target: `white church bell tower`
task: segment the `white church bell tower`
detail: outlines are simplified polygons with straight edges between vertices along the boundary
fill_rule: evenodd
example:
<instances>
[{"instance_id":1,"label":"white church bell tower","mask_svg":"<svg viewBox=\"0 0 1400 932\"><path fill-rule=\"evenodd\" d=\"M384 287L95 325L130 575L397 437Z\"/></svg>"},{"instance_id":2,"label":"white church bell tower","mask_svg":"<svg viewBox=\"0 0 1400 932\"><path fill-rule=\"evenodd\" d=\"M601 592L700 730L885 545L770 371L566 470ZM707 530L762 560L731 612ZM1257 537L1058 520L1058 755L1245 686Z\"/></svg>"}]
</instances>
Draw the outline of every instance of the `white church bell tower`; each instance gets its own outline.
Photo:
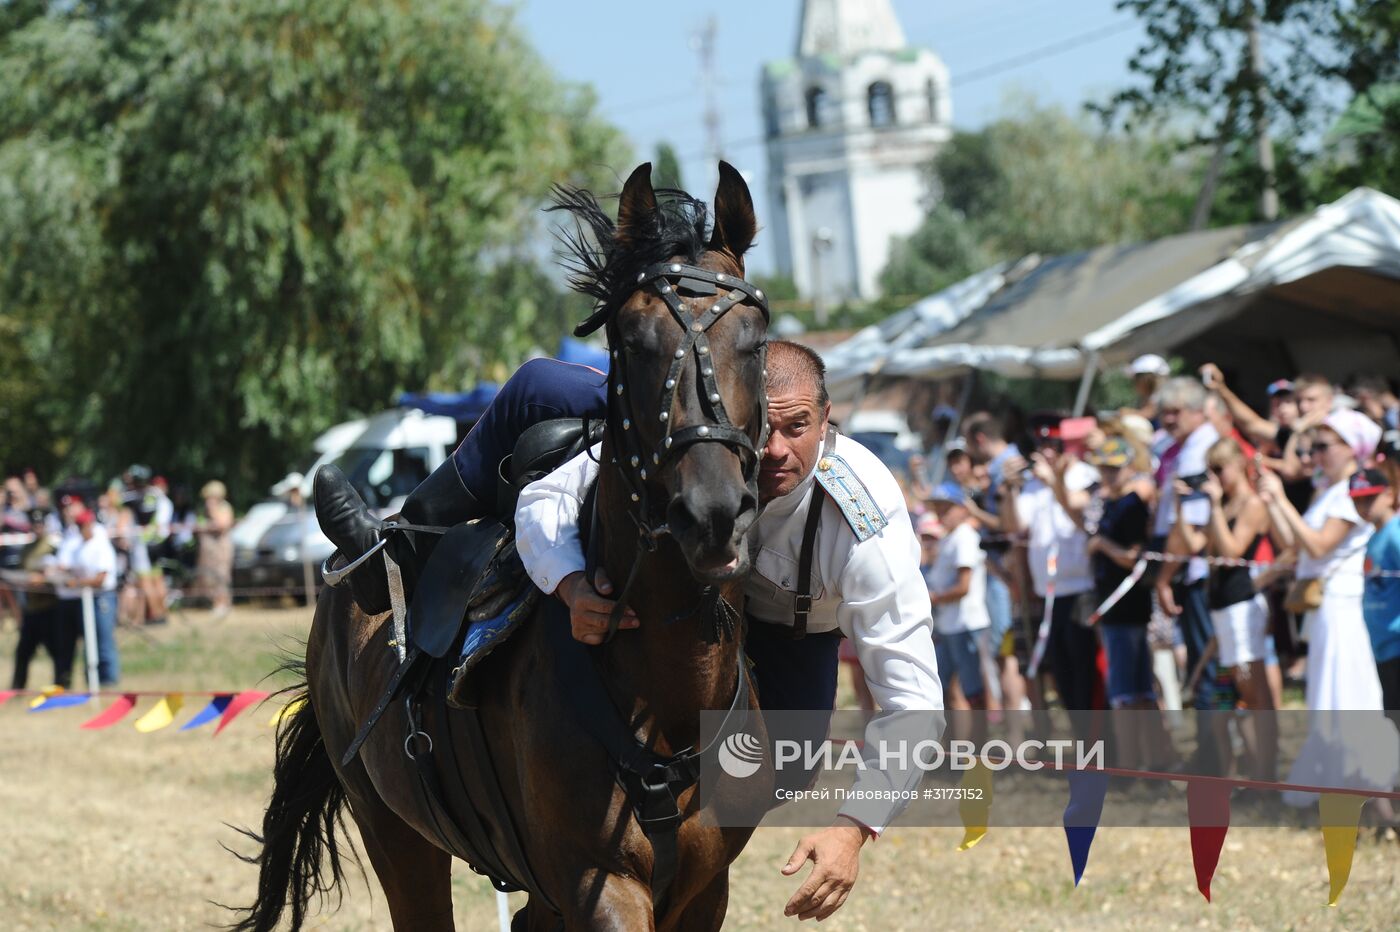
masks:
<instances>
[{"instance_id":1,"label":"white church bell tower","mask_svg":"<svg viewBox=\"0 0 1400 932\"><path fill-rule=\"evenodd\" d=\"M923 219L927 191L923 170L952 132L948 71L933 51L910 47L888 0L804 0L795 58L767 63L761 79L767 149L770 205L768 236L775 249L777 271L794 279L802 296L812 298L820 291L825 304L878 297L878 277L888 258L891 238L910 235Z\"/></svg>"}]
</instances>

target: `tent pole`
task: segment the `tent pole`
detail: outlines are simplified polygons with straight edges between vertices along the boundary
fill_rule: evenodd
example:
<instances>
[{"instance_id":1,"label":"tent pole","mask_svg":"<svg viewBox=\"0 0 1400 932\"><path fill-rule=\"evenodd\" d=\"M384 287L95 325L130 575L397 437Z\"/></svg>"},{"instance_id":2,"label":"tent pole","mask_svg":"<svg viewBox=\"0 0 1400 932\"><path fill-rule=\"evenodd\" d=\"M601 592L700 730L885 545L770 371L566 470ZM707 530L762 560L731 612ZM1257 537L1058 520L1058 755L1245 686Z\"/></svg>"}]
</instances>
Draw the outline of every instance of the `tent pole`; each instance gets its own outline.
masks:
<instances>
[{"instance_id":1,"label":"tent pole","mask_svg":"<svg viewBox=\"0 0 1400 932\"><path fill-rule=\"evenodd\" d=\"M946 452L947 444L957 437L973 393L977 379L977 369L970 369L965 377L954 419L950 423L944 436L943 443ZM942 482L946 472L947 462L946 453L942 456L938 457L935 463L934 474L929 477L930 484L936 486Z\"/></svg>"},{"instance_id":2,"label":"tent pole","mask_svg":"<svg viewBox=\"0 0 1400 932\"><path fill-rule=\"evenodd\" d=\"M1078 417L1083 416L1084 412L1088 405L1090 392L1099 368L1100 354L1098 350L1093 350L1086 362L1085 369L1080 382L1073 411L1073 416Z\"/></svg>"}]
</instances>

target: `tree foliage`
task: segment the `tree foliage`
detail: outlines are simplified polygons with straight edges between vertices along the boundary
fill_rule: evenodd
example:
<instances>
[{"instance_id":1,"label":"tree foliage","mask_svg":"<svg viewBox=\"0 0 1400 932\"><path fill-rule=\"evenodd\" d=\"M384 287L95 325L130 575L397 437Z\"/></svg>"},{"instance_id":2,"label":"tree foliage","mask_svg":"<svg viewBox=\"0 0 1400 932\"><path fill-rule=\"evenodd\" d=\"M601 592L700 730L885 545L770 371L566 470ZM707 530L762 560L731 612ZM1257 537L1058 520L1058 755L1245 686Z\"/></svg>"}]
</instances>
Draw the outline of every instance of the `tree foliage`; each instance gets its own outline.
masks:
<instances>
[{"instance_id":1,"label":"tree foliage","mask_svg":"<svg viewBox=\"0 0 1400 932\"><path fill-rule=\"evenodd\" d=\"M8 461L64 457L69 468L110 472L135 459L150 459L190 480L222 474L241 492L277 476L315 434L351 411L381 408L403 389L465 386L482 374L499 375L535 345L552 345L564 327L565 302L529 248L550 183L613 184L599 167L624 161L619 135L596 116L590 93L558 83L512 24L509 11L481 0L421 0L412 4L366 4L343 0L161 0L48 4L0 3L0 80L8 99L0 111L0 305L4 313L5 411L41 426L44 437L0 438L0 457Z\"/></svg>"},{"instance_id":2,"label":"tree foliage","mask_svg":"<svg viewBox=\"0 0 1400 932\"><path fill-rule=\"evenodd\" d=\"M1182 231L1189 215L1196 180L1190 163L1177 157L1173 145L1155 136L1108 132L1055 108L1026 103L977 132L957 132L930 166L930 188L938 196L920 228L908 238L896 243L881 280L887 294L929 294L995 261L1037 253L1048 255L1078 251L1108 243L1143 240Z\"/></svg>"}]
</instances>

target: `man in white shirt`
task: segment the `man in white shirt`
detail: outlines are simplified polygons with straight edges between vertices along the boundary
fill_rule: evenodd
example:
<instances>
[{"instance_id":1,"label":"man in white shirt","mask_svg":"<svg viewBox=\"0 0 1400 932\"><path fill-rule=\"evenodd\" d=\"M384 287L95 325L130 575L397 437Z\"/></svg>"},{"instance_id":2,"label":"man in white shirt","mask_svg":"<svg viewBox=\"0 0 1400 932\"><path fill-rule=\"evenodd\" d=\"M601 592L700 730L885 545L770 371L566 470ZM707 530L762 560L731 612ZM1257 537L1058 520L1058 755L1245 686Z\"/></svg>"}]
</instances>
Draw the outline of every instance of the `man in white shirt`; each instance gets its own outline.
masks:
<instances>
[{"instance_id":1,"label":"man in white shirt","mask_svg":"<svg viewBox=\"0 0 1400 932\"><path fill-rule=\"evenodd\" d=\"M1181 535L1172 532L1178 521L1201 529L1211 521L1211 501L1199 490L1207 471L1207 454L1221 435L1208 416L1207 407L1214 403L1203 385L1192 377L1177 377L1165 382L1159 394L1159 411L1163 426L1173 439L1173 445L1164 455L1157 475L1159 493L1153 533L1158 549L1184 556L1189 554ZM1209 769L1215 768L1215 742L1209 733L1210 723L1200 716L1213 708L1216 676L1216 661L1205 658L1215 632L1207 597L1208 564L1198 556L1185 564L1166 563L1159 566L1155 589L1161 610L1179 619L1187 654L1187 676L1197 676L1193 700L1197 715L1197 765ZM1178 501L1177 480L1182 481L1196 491Z\"/></svg>"},{"instance_id":2,"label":"man in white shirt","mask_svg":"<svg viewBox=\"0 0 1400 932\"><path fill-rule=\"evenodd\" d=\"M852 639L872 696L885 711L942 710L942 692L931 636L931 605L919 571L919 550L900 487L885 465L861 445L828 429L829 404L821 359L805 346L773 340L768 349L770 435L760 468L759 489L764 508L756 523L758 550L745 587L748 634L746 646L764 710L830 710L834 705L840 636ZM569 606L574 636L585 643L602 643L612 609L611 585L599 580L599 593L583 578L584 556L577 529L585 491L597 469L597 462L584 453L522 491L516 513L517 547L528 572L543 591L555 594ZM810 858L816 868L786 906L785 915L823 919L843 904L857 876L860 849L885 823L865 810L847 805L835 825L802 838L782 872L791 876ZM812 604L805 638L792 637L799 562L809 507L821 488L823 498L811 569ZM886 779L867 769L860 781ZM843 490L837 498L824 491L829 486ZM635 617L622 626L637 627Z\"/></svg>"},{"instance_id":3,"label":"man in white shirt","mask_svg":"<svg viewBox=\"0 0 1400 932\"><path fill-rule=\"evenodd\" d=\"M1004 507L1003 528L1009 533L1027 533L1027 558L1033 589L1039 598L1052 600L1050 631L1046 654L1062 703L1068 711L1092 710L1100 677L1097 670L1098 634L1082 622L1093 606L1084 603L1095 587L1085 532L1070 512L1081 515L1089 500L1089 490L1098 479L1096 470L1081 461L1064 458L1057 427L1045 426L1037 432L1037 449L1032 458L1033 477L1019 489L1020 474L1008 474L1007 481L1015 497L1014 507Z\"/></svg>"},{"instance_id":4,"label":"man in white shirt","mask_svg":"<svg viewBox=\"0 0 1400 932\"><path fill-rule=\"evenodd\" d=\"M72 515L72 527L65 536L55 556L54 565L61 581L55 588L60 601L60 615L71 630L82 630L81 596L84 589L93 589L93 597L98 656L98 674L100 685L115 685L119 678L119 661L115 639L118 572L116 553L105 529L97 522L93 511L81 506Z\"/></svg>"}]
</instances>

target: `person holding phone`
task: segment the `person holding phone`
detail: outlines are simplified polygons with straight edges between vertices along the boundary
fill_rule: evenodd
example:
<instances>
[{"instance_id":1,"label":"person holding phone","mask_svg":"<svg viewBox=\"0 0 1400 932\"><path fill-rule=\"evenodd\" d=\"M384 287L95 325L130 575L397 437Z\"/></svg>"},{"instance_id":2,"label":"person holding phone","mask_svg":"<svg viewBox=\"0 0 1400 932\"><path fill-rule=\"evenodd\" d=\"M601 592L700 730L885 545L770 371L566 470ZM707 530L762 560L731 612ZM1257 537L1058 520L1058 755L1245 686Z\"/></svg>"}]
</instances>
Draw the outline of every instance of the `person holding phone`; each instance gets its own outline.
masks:
<instances>
[{"instance_id":1,"label":"person holding phone","mask_svg":"<svg viewBox=\"0 0 1400 932\"><path fill-rule=\"evenodd\" d=\"M1184 526L1203 529L1210 520L1209 500L1200 489L1205 480L1208 452L1221 436L1206 414L1210 396L1200 381L1190 377L1175 377L1164 383L1158 395L1158 409L1163 429L1171 436L1173 443L1163 454L1157 475L1159 495L1154 521L1154 548L1188 560L1165 563L1159 568L1154 592L1163 613L1179 620L1187 655L1187 681L1196 683L1191 699L1197 712L1197 765L1207 773L1218 769L1217 752L1209 714L1215 703L1216 664L1208 649L1215 632L1210 617L1207 588L1208 566L1180 530ZM1177 478L1186 484L1188 495L1178 494Z\"/></svg>"}]
</instances>

